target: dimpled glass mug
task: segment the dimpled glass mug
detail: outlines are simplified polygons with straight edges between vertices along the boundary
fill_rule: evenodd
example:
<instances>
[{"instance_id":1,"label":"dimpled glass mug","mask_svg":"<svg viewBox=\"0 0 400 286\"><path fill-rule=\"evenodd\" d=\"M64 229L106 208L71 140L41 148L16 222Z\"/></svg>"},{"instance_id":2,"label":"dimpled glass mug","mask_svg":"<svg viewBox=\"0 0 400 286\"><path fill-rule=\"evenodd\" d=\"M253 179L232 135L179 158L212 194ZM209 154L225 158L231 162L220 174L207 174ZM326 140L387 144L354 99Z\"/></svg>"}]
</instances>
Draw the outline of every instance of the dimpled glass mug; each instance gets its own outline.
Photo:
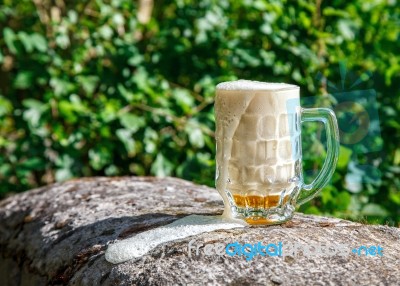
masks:
<instances>
[{"instance_id":1,"label":"dimpled glass mug","mask_svg":"<svg viewBox=\"0 0 400 286\"><path fill-rule=\"evenodd\" d=\"M241 219L252 225L264 225L281 223L291 219L294 213L295 207L313 198L330 179L335 169L339 150L337 120L332 110L325 108L314 108L308 109L300 107L300 88L294 85L279 83L270 83L242 80L219 83L216 88L215 108L216 126L216 187L223 199L225 207L223 216L231 218ZM304 184L302 175L301 122L319 121L324 123L326 129L327 147L327 156L320 172L311 184Z\"/></svg>"}]
</instances>

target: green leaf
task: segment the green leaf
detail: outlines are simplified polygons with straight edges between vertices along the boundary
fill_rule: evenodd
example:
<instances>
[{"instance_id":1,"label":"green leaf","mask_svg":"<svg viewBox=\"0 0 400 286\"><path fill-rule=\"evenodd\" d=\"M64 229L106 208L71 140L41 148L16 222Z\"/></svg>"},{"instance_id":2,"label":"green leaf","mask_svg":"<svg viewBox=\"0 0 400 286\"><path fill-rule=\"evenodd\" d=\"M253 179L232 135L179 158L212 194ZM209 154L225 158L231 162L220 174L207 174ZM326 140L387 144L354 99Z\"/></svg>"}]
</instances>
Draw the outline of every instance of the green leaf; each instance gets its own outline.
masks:
<instances>
[{"instance_id":1,"label":"green leaf","mask_svg":"<svg viewBox=\"0 0 400 286\"><path fill-rule=\"evenodd\" d=\"M389 196L390 200L397 204L398 205L400 205L400 193L399 191L395 192L394 191L390 192Z\"/></svg>"},{"instance_id":2,"label":"green leaf","mask_svg":"<svg viewBox=\"0 0 400 286\"><path fill-rule=\"evenodd\" d=\"M340 147L339 156L337 164L338 169L342 169L346 168L350 161L351 157L353 151L349 148L345 147L341 145Z\"/></svg>"},{"instance_id":3,"label":"green leaf","mask_svg":"<svg viewBox=\"0 0 400 286\"><path fill-rule=\"evenodd\" d=\"M145 130L144 144L146 152L151 154L157 151L157 147L158 133L154 130L149 127L148 126Z\"/></svg>"},{"instance_id":4,"label":"green leaf","mask_svg":"<svg viewBox=\"0 0 400 286\"><path fill-rule=\"evenodd\" d=\"M112 159L112 157L109 149L104 146L96 146L96 147L89 150L89 162L92 167L96 170L99 170L103 168L107 165L111 163Z\"/></svg>"},{"instance_id":5,"label":"green leaf","mask_svg":"<svg viewBox=\"0 0 400 286\"><path fill-rule=\"evenodd\" d=\"M48 105L37 100L33 99L26 99L22 102L24 106L28 108L28 109L23 112L23 116L24 120L28 122L32 128L38 127L42 113L48 108Z\"/></svg>"},{"instance_id":6,"label":"green leaf","mask_svg":"<svg viewBox=\"0 0 400 286\"><path fill-rule=\"evenodd\" d=\"M68 48L70 44L70 40L67 34L60 34L56 36L55 41L58 47L64 49Z\"/></svg>"},{"instance_id":7,"label":"green leaf","mask_svg":"<svg viewBox=\"0 0 400 286\"><path fill-rule=\"evenodd\" d=\"M108 166L105 170L105 174L108 176L115 176L119 174L119 172L118 167L114 165L112 165Z\"/></svg>"},{"instance_id":8,"label":"green leaf","mask_svg":"<svg viewBox=\"0 0 400 286\"><path fill-rule=\"evenodd\" d=\"M117 137L119 138L124 145L129 155L131 155L131 156L135 154L136 148L135 140L133 139L132 130L126 129L118 129L116 132Z\"/></svg>"},{"instance_id":9,"label":"green leaf","mask_svg":"<svg viewBox=\"0 0 400 286\"><path fill-rule=\"evenodd\" d=\"M9 176L12 171L12 166L11 164L3 163L3 161L1 165L0 163L0 173L1 175L6 177Z\"/></svg>"},{"instance_id":10,"label":"green leaf","mask_svg":"<svg viewBox=\"0 0 400 286\"><path fill-rule=\"evenodd\" d=\"M22 103L24 107L31 108L40 109L44 107L45 105L46 104L38 100L34 99L24 99Z\"/></svg>"},{"instance_id":11,"label":"green leaf","mask_svg":"<svg viewBox=\"0 0 400 286\"><path fill-rule=\"evenodd\" d=\"M270 23L265 22L260 28L261 32L267 35L271 34L273 31L271 26Z\"/></svg>"},{"instance_id":12,"label":"green leaf","mask_svg":"<svg viewBox=\"0 0 400 286\"><path fill-rule=\"evenodd\" d=\"M119 119L122 126L134 133L135 132L145 125L145 123L144 119L133 114L127 113L122 113L124 114L120 115Z\"/></svg>"},{"instance_id":13,"label":"green leaf","mask_svg":"<svg viewBox=\"0 0 400 286\"><path fill-rule=\"evenodd\" d=\"M18 33L18 36L24 47L27 52L29 53L33 51L33 40L26 32L22 31Z\"/></svg>"},{"instance_id":14,"label":"green leaf","mask_svg":"<svg viewBox=\"0 0 400 286\"><path fill-rule=\"evenodd\" d=\"M192 129L189 133L189 140L191 144L195 147L201 148L204 147L204 137L202 131L198 128L194 128L196 129Z\"/></svg>"},{"instance_id":15,"label":"green leaf","mask_svg":"<svg viewBox=\"0 0 400 286\"><path fill-rule=\"evenodd\" d=\"M383 207L380 205L374 203L370 203L365 206L364 207L361 212L362 215L371 216L377 216L384 217L388 215L388 211Z\"/></svg>"},{"instance_id":16,"label":"green leaf","mask_svg":"<svg viewBox=\"0 0 400 286\"><path fill-rule=\"evenodd\" d=\"M343 211L347 210L347 209L351 202L351 195L346 191L342 191L337 194L335 200L336 201L335 205L337 206L337 210L343 210Z\"/></svg>"},{"instance_id":17,"label":"green leaf","mask_svg":"<svg viewBox=\"0 0 400 286\"><path fill-rule=\"evenodd\" d=\"M133 67L140 65L143 61L144 60L142 55L138 54L137 54L133 55L133 56L129 58L127 63L131 66L135 66Z\"/></svg>"},{"instance_id":18,"label":"green leaf","mask_svg":"<svg viewBox=\"0 0 400 286\"><path fill-rule=\"evenodd\" d=\"M48 47L46 39L43 35L37 33L33 33L30 37L34 47L38 50L38 51L43 52L47 51Z\"/></svg>"},{"instance_id":19,"label":"green leaf","mask_svg":"<svg viewBox=\"0 0 400 286\"><path fill-rule=\"evenodd\" d=\"M58 97L62 96L63 95L68 94L69 90L75 86L71 83L69 83L69 82L59 78L53 77L50 81L50 86L52 87L54 94ZM77 81L79 81L78 79Z\"/></svg>"},{"instance_id":20,"label":"green leaf","mask_svg":"<svg viewBox=\"0 0 400 286\"><path fill-rule=\"evenodd\" d=\"M176 101L179 107L183 108L182 109L185 113L190 112L193 107L194 103L194 100L192 96L187 90L181 89L174 89L172 93L173 97Z\"/></svg>"},{"instance_id":21,"label":"green leaf","mask_svg":"<svg viewBox=\"0 0 400 286\"><path fill-rule=\"evenodd\" d=\"M111 39L111 38L113 35L113 30L107 25L103 25L101 28L100 26L99 33L103 38L107 40Z\"/></svg>"},{"instance_id":22,"label":"green leaf","mask_svg":"<svg viewBox=\"0 0 400 286\"><path fill-rule=\"evenodd\" d=\"M13 30L7 27L3 29L3 32L4 40L7 46L11 53L15 54L17 53L17 49L14 43L16 36Z\"/></svg>"},{"instance_id":23,"label":"green leaf","mask_svg":"<svg viewBox=\"0 0 400 286\"><path fill-rule=\"evenodd\" d=\"M164 177L169 176L171 175L174 168L174 166L163 154L159 153L156 158L151 167L151 172L158 177Z\"/></svg>"},{"instance_id":24,"label":"green leaf","mask_svg":"<svg viewBox=\"0 0 400 286\"><path fill-rule=\"evenodd\" d=\"M58 168L55 173L56 182L57 181L63 181L69 179L73 177L72 168L74 161L72 157L67 154L64 154L56 160L56 165Z\"/></svg>"},{"instance_id":25,"label":"green leaf","mask_svg":"<svg viewBox=\"0 0 400 286\"><path fill-rule=\"evenodd\" d=\"M314 206L311 206L307 208L304 212L307 214L317 214L315 215L321 214L321 212L318 208Z\"/></svg>"},{"instance_id":26,"label":"green leaf","mask_svg":"<svg viewBox=\"0 0 400 286\"><path fill-rule=\"evenodd\" d=\"M0 96L0 117L11 113L13 107L10 101L4 97L2 96Z\"/></svg>"},{"instance_id":27,"label":"green leaf","mask_svg":"<svg viewBox=\"0 0 400 286\"><path fill-rule=\"evenodd\" d=\"M332 201L334 201L334 198L332 194L333 193L333 189L331 188L327 188L325 187L323 191L322 190L320 197L321 195L321 199L324 205L325 204L326 204Z\"/></svg>"},{"instance_id":28,"label":"green leaf","mask_svg":"<svg viewBox=\"0 0 400 286\"><path fill-rule=\"evenodd\" d=\"M99 81L99 78L96 76L78 76L77 79L77 81L81 84L83 89L86 93L87 95L92 96Z\"/></svg>"},{"instance_id":29,"label":"green leaf","mask_svg":"<svg viewBox=\"0 0 400 286\"><path fill-rule=\"evenodd\" d=\"M187 123L185 127L185 130L188 135L189 139L189 142L195 147L199 148L203 148L205 144L205 139L202 131L200 127L201 122L200 124L196 119L190 119Z\"/></svg>"},{"instance_id":30,"label":"green leaf","mask_svg":"<svg viewBox=\"0 0 400 286\"><path fill-rule=\"evenodd\" d=\"M69 20L72 24L76 24L78 20L78 14L77 12L73 10L69 10L68 12L68 16Z\"/></svg>"},{"instance_id":31,"label":"green leaf","mask_svg":"<svg viewBox=\"0 0 400 286\"><path fill-rule=\"evenodd\" d=\"M36 157L32 157L34 158L30 158L21 163L21 167L32 170L42 170L45 166L45 164L42 158Z\"/></svg>"},{"instance_id":32,"label":"green leaf","mask_svg":"<svg viewBox=\"0 0 400 286\"><path fill-rule=\"evenodd\" d=\"M345 18L349 17L349 13L345 11L333 8L334 7L325 7L327 8L323 9L323 15L326 16L335 16Z\"/></svg>"},{"instance_id":33,"label":"green leaf","mask_svg":"<svg viewBox=\"0 0 400 286\"><path fill-rule=\"evenodd\" d=\"M69 101L63 100L58 103L58 107L61 115L65 118L66 121L70 123L74 123L77 122L78 118L74 111L74 104L70 103Z\"/></svg>"},{"instance_id":34,"label":"green leaf","mask_svg":"<svg viewBox=\"0 0 400 286\"><path fill-rule=\"evenodd\" d=\"M111 101L106 102L104 108L101 110L100 115L101 119L106 123L110 122L116 119L118 115L118 112L117 112L119 108L118 103L118 101L116 102L109 100Z\"/></svg>"},{"instance_id":35,"label":"green leaf","mask_svg":"<svg viewBox=\"0 0 400 286\"><path fill-rule=\"evenodd\" d=\"M122 84L118 84L117 88L119 92L122 96L123 97L124 97L126 101L131 102L134 98L134 94L126 89Z\"/></svg>"},{"instance_id":36,"label":"green leaf","mask_svg":"<svg viewBox=\"0 0 400 286\"><path fill-rule=\"evenodd\" d=\"M83 104L81 100L76 94L72 94L69 98L69 100L62 100L58 102L58 106L60 113L68 122L73 123L77 122L78 118L89 114L90 110Z\"/></svg>"},{"instance_id":37,"label":"green leaf","mask_svg":"<svg viewBox=\"0 0 400 286\"><path fill-rule=\"evenodd\" d=\"M355 32L353 30L352 23L351 21L343 20L343 19L338 21L338 29L341 33L344 38L348 40L353 40L355 36Z\"/></svg>"},{"instance_id":38,"label":"green leaf","mask_svg":"<svg viewBox=\"0 0 400 286\"><path fill-rule=\"evenodd\" d=\"M14 87L17 89L26 89L30 88L33 82L33 73L29 71L22 71L17 74L17 75L14 82Z\"/></svg>"}]
</instances>

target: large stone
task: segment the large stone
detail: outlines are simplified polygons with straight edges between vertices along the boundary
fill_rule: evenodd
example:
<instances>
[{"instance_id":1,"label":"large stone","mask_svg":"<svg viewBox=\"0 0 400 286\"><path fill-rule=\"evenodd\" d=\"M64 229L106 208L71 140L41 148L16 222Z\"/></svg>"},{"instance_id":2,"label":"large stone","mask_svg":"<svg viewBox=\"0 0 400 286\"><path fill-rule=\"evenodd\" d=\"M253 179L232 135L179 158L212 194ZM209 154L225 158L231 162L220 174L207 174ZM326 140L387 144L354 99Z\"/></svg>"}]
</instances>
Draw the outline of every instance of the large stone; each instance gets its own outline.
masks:
<instances>
[{"instance_id":1,"label":"large stone","mask_svg":"<svg viewBox=\"0 0 400 286\"><path fill-rule=\"evenodd\" d=\"M125 177L121 178L97 178L79 179L40 188L10 197L0 202L0 244L1 248L0 267L0 285L41 285L52 284L87 285L155 285L189 284L276 285L398 285L400 278L400 229L391 227L366 225L338 219L296 214L293 220L283 225L264 227L250 227L210 232L160 245L146 255L117 265L106 262L104 254L108 244L156 227L164 225L191 214L214 215L222 213L223 203L216 190L174 178ZM193 250L190 258L188 254L188 242L194 238L196 245L221 242L225 244L235 241L242 243L273 242L344 244L352 247L380 245L383 249L383 255L356 255L349 251L348 255L314 256L299 255L280 257L257 256L248 262L244 257L221 255L206 256L202 247L198 257Z\"/></svg>"}]
</instances>

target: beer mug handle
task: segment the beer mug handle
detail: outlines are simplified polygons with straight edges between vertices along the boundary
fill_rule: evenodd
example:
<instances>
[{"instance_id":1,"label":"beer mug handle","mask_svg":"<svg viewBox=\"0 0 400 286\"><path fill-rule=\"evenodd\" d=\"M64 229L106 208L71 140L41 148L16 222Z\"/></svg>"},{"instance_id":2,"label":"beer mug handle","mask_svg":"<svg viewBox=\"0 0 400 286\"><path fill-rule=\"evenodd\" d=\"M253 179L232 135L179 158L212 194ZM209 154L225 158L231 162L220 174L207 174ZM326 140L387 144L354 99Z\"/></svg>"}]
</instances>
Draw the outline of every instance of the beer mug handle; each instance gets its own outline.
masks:
<instances>
[{"instance_id":1,"label":"beer mug handle","mask_svg":"<svg viewBox=\"0 0 400 286\"><path fill-rule=\"evenodd\" d=\"M325 161L320 172L311 184L305 184L302 181L302 189L297 200L297 204L301 205L315 197L330 180L334 172L338 158L339 152L339 135L337 121L336 117L333 111L327 108L301 108L301 123L305 122L316 121L322 122L324 125L326 130L327 148L327 152Z\"/></svg>"}]
</instances>

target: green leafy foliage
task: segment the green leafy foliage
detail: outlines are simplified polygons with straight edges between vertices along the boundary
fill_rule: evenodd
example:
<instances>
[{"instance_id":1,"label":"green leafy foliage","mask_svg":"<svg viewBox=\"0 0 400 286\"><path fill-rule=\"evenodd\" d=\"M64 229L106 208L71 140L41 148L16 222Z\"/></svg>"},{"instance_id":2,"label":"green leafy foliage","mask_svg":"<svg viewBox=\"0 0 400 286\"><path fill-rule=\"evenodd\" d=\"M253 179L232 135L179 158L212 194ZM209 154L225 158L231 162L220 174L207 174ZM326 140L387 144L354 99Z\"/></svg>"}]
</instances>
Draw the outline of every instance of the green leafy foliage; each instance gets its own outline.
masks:
<instances>
[{"instance_id":1,"label":"green leafy foliage","mask_svg":"<svg viewBox=\"0 0 400 286\"><path fill-rule=\"evenodd\" d=\"M373 162L379 169L380 180L368 182L360 178L361 189L355 191L345 183L351 164L369 160L366 156L355 156L351 149L342 146L337 170L330 184L318 198L301 207L302 212L327 214L354 219L367 219L372 222L396 224L400 223L400 55L400 23L399 8L395 1L379 1L365 0L324 2L305 0L298 1L200 0L174 0L156 1L149 21L139 20L142 10L137 1L119 0L56 1L4 0L0 6L0 195L22 191L41 185L74 177L101 175L142 175L177 176L210 186L214 185L215 157L213 102L215 85L221 81L243 78L266 81L289 82L301 85L302 96L318 95L322 106L330 106L331 100L326 83L317 80L318 72L333 82L340 82L339 62L345 61L349 69L359 74L369 71L375 75L362 86L377 90L383 147ZM303 138L304 170L311 170L306 179L310 180L321 167L325 151L324 144L319 139L320 127L311 125L306 127Z\"/></svg>"}]
</instances>

